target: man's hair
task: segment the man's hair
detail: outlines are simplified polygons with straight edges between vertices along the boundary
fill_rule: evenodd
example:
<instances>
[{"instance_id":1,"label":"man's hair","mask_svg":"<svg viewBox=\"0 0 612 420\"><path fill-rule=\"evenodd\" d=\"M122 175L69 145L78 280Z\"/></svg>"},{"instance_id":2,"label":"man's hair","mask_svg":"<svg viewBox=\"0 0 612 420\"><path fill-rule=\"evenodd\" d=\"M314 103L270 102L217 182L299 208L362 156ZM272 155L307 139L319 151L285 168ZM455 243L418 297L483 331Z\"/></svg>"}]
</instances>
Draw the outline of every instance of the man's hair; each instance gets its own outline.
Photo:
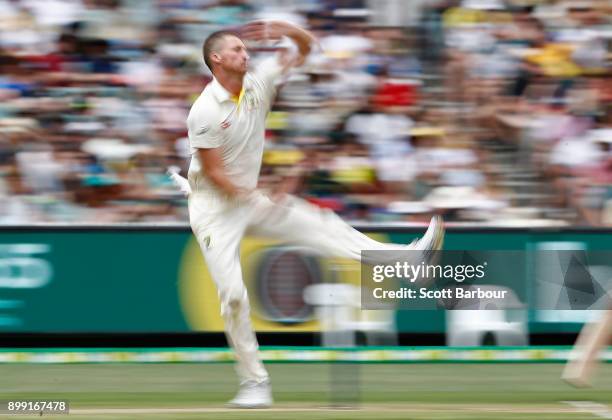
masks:
<instances>
[{"instance_id":1,"label":"man's hair","mask_svg":"<svg viewBox=\"0 0 612 420\"><path fill-rule=\"evenodd\" d=\"M204 61L206 65L212 72L213 70L212 63L210 59L210 55L219 48L220 42L227 36L234 36L240 38L237 32L229 30L221 30L212 33L208 36L204 42L203 47L203 55Z\"/></svg>"}]
</instances>

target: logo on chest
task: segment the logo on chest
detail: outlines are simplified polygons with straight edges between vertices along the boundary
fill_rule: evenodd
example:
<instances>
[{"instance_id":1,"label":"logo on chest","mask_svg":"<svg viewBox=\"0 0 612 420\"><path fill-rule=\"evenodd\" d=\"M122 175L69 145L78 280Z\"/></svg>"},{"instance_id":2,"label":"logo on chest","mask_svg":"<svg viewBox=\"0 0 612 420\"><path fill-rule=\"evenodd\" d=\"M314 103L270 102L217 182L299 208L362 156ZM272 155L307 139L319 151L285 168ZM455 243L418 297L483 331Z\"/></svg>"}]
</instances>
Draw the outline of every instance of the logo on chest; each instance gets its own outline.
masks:
<instances>
[{"instance_id":1,"label":"logo on chest","mask_svg":"<svg viewBox=\"0 0 612 420\"><path fill-rule=\"evenodd\" d=\"M232 109L224 120L220 124L220 128L224 130L228 128L232 125L232 122L238 122L241 117L245 117L245 113L249 113L259 107L261 100L251 91L247 91L244 95L240 102Z\"/></svg>"},{"instance_id":2,"label":"logo on chest","mask_svg":"<svg viewBox=\"0 0 612 420\"><path fill-rule=\"evenodd\" d=\"M245 107L247 111L251 111L259 107L260 102L253 91L247 91L244 96L243 100L244 104L240 104Z\"/></svg>"}]
</instances>

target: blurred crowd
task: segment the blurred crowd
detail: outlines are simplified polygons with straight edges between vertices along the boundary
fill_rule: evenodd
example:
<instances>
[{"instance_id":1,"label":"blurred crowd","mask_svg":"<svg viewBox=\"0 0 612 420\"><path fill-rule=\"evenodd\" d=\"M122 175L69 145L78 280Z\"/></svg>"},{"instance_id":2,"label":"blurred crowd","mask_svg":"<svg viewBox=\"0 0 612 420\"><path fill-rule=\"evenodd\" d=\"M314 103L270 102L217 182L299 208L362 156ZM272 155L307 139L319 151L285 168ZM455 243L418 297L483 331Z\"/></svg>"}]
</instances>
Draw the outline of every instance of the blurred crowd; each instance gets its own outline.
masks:
<instances>
[{"instance_id":1,"label":"blurred crowd","mask_svg":"<svg viewBox=\"0 0 612 420\"><path fill-rule=\"evenodd\" d=\"M282 187L353 221L384 222L419 222L438 212L450 223L521 226L612 225L612 128L610 66L612 37L611 2L604 0L582 1L548 0L475 0L419 1L411 20L398 25L392 18L393 6L403 7L400 0L315 0L292 2L181 0L0 0L0 224L63 223L170 223L187 221L186 201L164 173L169 165L186 169L190 158L185 123L190 106L211 77L201 58L202 43L208 33L257 19L285 19L302 25L316 34L320 43L305 66L289 74L268 119L261 187L272 190ZM253 45L253 61L277 48L272 42Z\"/></svg>"}]
</instances>

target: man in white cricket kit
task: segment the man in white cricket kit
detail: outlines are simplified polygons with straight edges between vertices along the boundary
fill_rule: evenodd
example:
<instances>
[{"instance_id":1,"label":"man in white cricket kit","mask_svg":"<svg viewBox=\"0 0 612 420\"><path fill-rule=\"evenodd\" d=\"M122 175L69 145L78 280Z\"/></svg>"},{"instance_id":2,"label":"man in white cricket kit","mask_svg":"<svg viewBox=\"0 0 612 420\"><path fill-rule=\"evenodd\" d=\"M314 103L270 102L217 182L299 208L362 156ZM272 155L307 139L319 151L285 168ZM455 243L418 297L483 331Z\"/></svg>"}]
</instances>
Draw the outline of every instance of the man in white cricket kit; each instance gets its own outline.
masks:
<instances>
[{"instance_id":1,"label":"man in white cricket kit","mask_svg":"<svg viewBox=\"0 0 612 420\"><path fill-rule=\"evenodd\" d=\"M230 403L233 407L269 407L272 401L269 377L258 355L258 345L250 320L250 306L242 276L239 254L240 242L245 233L275 238L310 248L323 255L359 259L362 250L410 249L431 250L441 248L444 233L441 220L434 218L424 237L409 246L376 242L348 225L332 212L322 210L294 197L284 197L280 200L273 200L256 189L264 145L265 119L276 93L275 83L292 67L301 65L310 52L314 37L306 31L286 22L270 21L247 24L240 34L247 39L279 39L286 36L296 44L297 52L283 50L260 64L253 73L248 73L249 56L242 40L235 33L223 31L208 36L203 48L204 59L214 76L193 105L187 121L192 158L188 174L189 182L175 173L171 175L188 195L190 224L200 246L210 273L217 287L228 340L235 351L241 386L237 395Z\"/></svg>"}]
</instances>

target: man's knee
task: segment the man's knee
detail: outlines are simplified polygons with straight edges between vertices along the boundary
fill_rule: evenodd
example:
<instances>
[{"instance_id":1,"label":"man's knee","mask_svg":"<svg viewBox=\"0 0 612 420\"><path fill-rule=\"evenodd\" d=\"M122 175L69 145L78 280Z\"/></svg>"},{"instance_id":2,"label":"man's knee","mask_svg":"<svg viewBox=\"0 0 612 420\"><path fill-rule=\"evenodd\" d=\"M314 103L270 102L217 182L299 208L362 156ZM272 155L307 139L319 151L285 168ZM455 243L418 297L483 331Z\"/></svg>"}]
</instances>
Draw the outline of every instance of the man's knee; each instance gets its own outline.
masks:
<instances>
[{"instance_id":1,"label":"man's knee","mask_svg":"<svg viewBox=\"0 0 612 420\"><path fill-rule=\"evenodd\" d=\"M245 303L243 299L237 298L233 298L228 301L227 305L232 311L236 311L243 307Z\"/></svg>"},{"instance_id":2,"label":"man's knee","mask_svg":"<svg viewBox=\"0 0 612 420\"><path fill-rule=\"evenodd\" d=\"M250 311L246 288L243 286L241 287L226 291L221 293L221 309L223 315L228 315L241 313L243 311Z\"/></svg>"}]
</instances>

